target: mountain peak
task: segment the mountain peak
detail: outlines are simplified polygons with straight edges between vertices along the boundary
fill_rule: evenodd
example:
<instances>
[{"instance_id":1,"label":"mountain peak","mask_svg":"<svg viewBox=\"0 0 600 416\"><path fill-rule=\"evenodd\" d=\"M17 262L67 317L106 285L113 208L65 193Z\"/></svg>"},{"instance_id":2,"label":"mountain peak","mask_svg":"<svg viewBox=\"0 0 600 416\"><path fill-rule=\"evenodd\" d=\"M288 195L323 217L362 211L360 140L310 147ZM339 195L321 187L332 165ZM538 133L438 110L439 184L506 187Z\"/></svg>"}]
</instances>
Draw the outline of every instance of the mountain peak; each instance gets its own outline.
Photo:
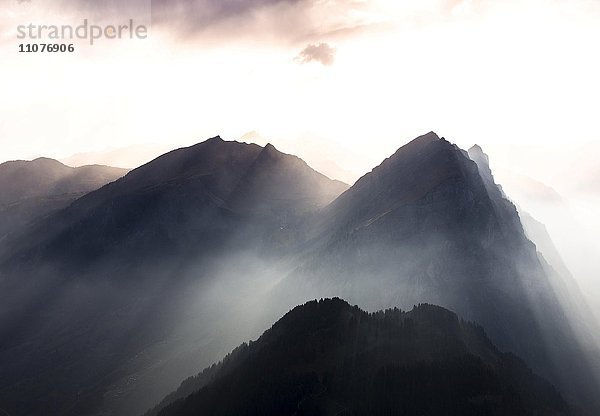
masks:
<instances>
[{"instance_id":1,"label":"mountain peak","mask_svg":"<svg viewBox=\"0 0 600 416\"><path fill-rule=\"evenodd\" d=\"M431 131L427 133L417 137L406 144L402 146L391 156L384 162L407 156L408 153L416 154L422 152L426 148L435 143L442 143L447 142L442 138L440 138L435 132Z\"/></svg>"},{"instance_id":2,"label":"mountain peak","mask_svg":"<svg viewBox=\"0 0 600 416\"><path fill-rule=\"evenodd\" d=\"M254 163L255 168L260 166L264 167L268 166L270 170L275 165L282 163L284 163L287 167L290 163L295 164L302 161L295 156L286 154L279 151L275 146L268 142L260 151Z\"/></svg>"},{"instance_id":3,"label":"mountain peak","mask_svg":"<svg viewBox=\"0 0 600 416\"><path fill-rule=\"evenodd\" d=\"M46 157L39 157L37 158L32 160L32 162L37 163L43 163L59 165L65 166L67 166L55 159L50 158Z\"/></svg>"},{"instance_id":4,"label":"mountain peak","mask_svg":"<svg viewBox=\"0 0 600 416\"><path fill-rule=\"evenodd\" d=\"M282 153L278 150L271 143L267 143L261 152L261 156L262 155L273 157L278 157L282 155Z\"/></svg>"},{"instance_id":5,"label":"mountain peak","mask_svg":"<svg viewBox=\"0 0 600 416\"><path fill-rule=\"evenodd\" d=\"M427 133L417 137L398 149L396 153L397 154L400 152L408 151L408 149L419 149L424 147L432 143L439 142L437 141L443 140L435 132L431 131Z\"/></svg>"},{"instance_id":6,"label":"mountain peak","mask_svg":"<svg viewBox=\"0 0 600 416\"><path fill-rule=\"evenodd\" d=\"M468 151L468 153L469 157L479 165L481 161L482 162L489 167L489 158L488 156L478 144L474 144Z\"/></svg>"},{"instance_id":7,"label":"mountain peak","mask_svg":"<svg viewBox=\"0 0 600 416\"><path fill-rule=\"evenodd\" d=\"M479 145L475 144L467 152L468 156L476 165L487 190L490 195L495 195L496 200L501 201L507 199L502 186L496 183L494 177L493 173L490 167L488 156Z\"/></svg>"},{"instance_id":8,"label":"mountain peak","mask_svg":"<svg viewBox=\"0 0 600 416\"><path fill-rule=\"evenodd\" d=\"M430 131L427 133L417 137L412 141L422 141L431 142L435 141L440 140L440 138L434 131Z\"/></svg>"},{"instance_id":9,"label":"mountain peak","mask_svg":"<svg viewBox=\"0 0 600 416\"><path fill-rule=\"evenodd\" d=\"M478 152L483 153L483 150L480 145L476 144L475 144L468 150L470 151L474 151Z\"/></svg>"},{"instance_id":10,"label":"mountain peak","mask_svg":"<svg viewBox=\"0 0 600 416\"><path fill-rule=\"evenodd\" d=\"M369 209L360 211L369 218L374 218L399 206L418 200L445 181L465 174L463 167L462 159L466 159L455 146L431 131L412 140L400 148L391 156L386 159L369 173L359 179L351 190L338 200L338 204L360 204L365 200L369 201Z\"/></svg>"},{"instance_id":11,"label":"mountain peak","mask_svg":"<svg viewBox=\"0 0 600 416\"><path fill-rule=\"evenodd\" d=\"M315 171L300 158L279 151L269 142L261 151L238 185L237 189L229 197L228 202L231 209L262 215L275 215L280 216L284 213L288 214L306 212L325 206L347 189L345 185L334 181Z\"/></svg>"},{"instance_id":12,"label":"mountain peak","mask_svg":"<svg viewBox=\"0 0 600 416\"><path fill-rule=\"evenodd\" d=\"M475 162L487 188L488 192L492 192L494 193L498 191L498 187L495 183L494 177L490 167L489 160L488 156L479 145L476 144L470 148L467 153L470 159Z\"/></svg>"}]
</instances>

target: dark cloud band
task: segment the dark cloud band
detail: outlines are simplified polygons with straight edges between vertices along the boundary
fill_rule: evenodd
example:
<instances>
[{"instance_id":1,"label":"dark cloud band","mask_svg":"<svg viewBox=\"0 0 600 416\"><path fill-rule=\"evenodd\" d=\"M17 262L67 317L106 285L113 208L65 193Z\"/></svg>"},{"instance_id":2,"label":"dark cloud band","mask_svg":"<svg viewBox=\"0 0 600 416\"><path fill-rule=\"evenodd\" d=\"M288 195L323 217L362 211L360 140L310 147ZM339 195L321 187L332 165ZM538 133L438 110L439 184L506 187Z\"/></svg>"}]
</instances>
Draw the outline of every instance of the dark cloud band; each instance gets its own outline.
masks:
<instances>
[{"instance_id":1,"label":"dark cloud band","mask_svg":"<svg viewBox=\"0 0 600 416\"><path fill-rule=\"evenodd\" d=\"M297 43L313 42L323 38L327 33L346 29L344 20L344 16L357 5L356 0L334 0L327 2L316 0L132 0L128 1L116 0L57 0L51 7L61 11L72 10L79 18L84 17L99 22L109 20L128 19L132 18L149 23L157 30L163 30L180 37L193 39L213 37L215 40L230 37L268 38L272 40ZM329 25L331 19L336 19L336 25ZM33 4L41 0L30 0Z\"/></svg>"}]
</instances>

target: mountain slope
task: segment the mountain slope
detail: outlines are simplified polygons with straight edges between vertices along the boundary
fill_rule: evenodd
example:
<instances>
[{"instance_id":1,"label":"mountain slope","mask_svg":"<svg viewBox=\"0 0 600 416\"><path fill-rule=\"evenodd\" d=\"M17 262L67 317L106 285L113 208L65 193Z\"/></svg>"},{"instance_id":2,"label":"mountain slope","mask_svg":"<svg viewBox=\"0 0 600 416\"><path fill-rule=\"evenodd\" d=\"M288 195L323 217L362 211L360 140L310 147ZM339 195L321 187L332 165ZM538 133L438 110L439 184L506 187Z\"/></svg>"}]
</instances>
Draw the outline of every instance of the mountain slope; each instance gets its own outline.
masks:
<instances>
[{"instance_id":1,"label":"mountain slope","mask_svg":"<svg viewBox=\"0 0 600 416\"><path fill-rule=\"evenodd\" d=\"M9 233L20 229L32 221L65 207L79 197L121 177L126 174L127 170L105 166L94 165L75 168L64 165L56 160L45 158L39 158L32 161L13 161L0 164L0 238Z\"/></svg>"},{"instance_id":2,"label":"mountain slope","mask_svg":"<svg viewBox=\"0 0 600 416\"><path fill-rule=\"evenodd\" d=\"M487 338L481 328L459 320L456 315L442 308L423 304L406 313L395 309L369 314L337 298L308 302L292 310L276 323L255 342L240 346L220 363L187 380L147 415L304 415L308 414L331 415L386 415L441 415L569 415L571 410L551 386L536 376L516 357L498 351Z\"/></svg>"},{"instance_id":3,"label":"mountain slope","mask_svg":"<svg viewBox=\"0 0 600 416\"><path fill-rule=\"evenodd\" d=\"M523 210L519 209L519 219L522 225L524 233L530 241L534 243L539 256L540 263L553 289L557 300L561 302L561 306L564 312L568 316L571 326L577 330L579 327L589 327L578 331L581 339L589 344L597 344L598 340L590 336L600 333L600 329L575 280L565 264L545 226ZM468 154L476 163L487 188L490 193L498 192L495 199L499 201L512 212L516 208L508 199L500 186L496 184L489 163L489 159L480 146L476 145L469 149ZM518 218L513 216L514 221Z\"/></svg>"},{"instance_id":4,"label":"mountain slope","mask_svg":"<svg viewBox=\"0 0 600 416\"><path fill-rule=\"evenodd\" d=\"M126 251L128 258L143 255L151 258L156 253L178 255L191 248L205 249L207 244L220 244L226 235L237 233L241 220L246 227L246 217L265 210L270 214L277 213L278 218L269 215L270 231L276 233L299 215L315 210L327 204L347 187L339 181L333 181L314 171L300 159L278 152L271 144L264 148L251 144L223 141L219 136L191 147L172 151L133 171L114 183L84 197L67 209L50 218L31 233L10 242L11 246L4 258L7 262L23 257L36 257L36 266L45 261L67 266L69 261L73 261L77 267L82 264L88 265L97 260L106 261L106 255ZM90 234L94 235L93 239L86 238Z\"/></svg>"},{"instance_id":5,"label":"mountain slope","mask_svg":"<svg viewBox=\"0 0 600 416\"><path fill-rule=\"evenodd\" d=\"M247 212L265 217L284 217L288 215L302 214L326 206L349 187L338 181L330 181L323 175L309 168L303 160L294 156L284 154L276 150L273 145L267 144L263 149L233 193L227 201L227 205L234 211ZM265 187L266 182L271 185ZM260 201L257 205L255 201Z\"/></svg>"},{"instance_id":6,"label":"mountain slope","mask_svg":"<svg viewBox=\"0 0 600 416\"><path fill-rule=\"evenodd\" d=\"M526 237L516 209L503 195L488 171L479 168L463 150L430 132L401 148L327 207L313 231L312 251L303 257L303 262L275 288L273 299L292 299L297 303L319 296L339 296L363 305L372 310L395 306L406 308L421 302L439 304L483 325L498 348L515 352L537 371L549 378L578 402L598 407L595 392L599 385L596 378L597 362L590 362L588 352L581 345L561 304L552 281L533 244ZM280 311L291 305L280 302Z\"/></svg>"},{"instance_id":7,"label":"mountain slope","mask_svg":"<svg viewBox=\"0 0 600 416\"><path fill-rule=\"evenodd\" d=\"M223 310L234 308L260 288L267 273L262 265L298 244L302 220L343 191L346 186L316 173L302 161L272 148L223 140L218 136L191 147L172 151L132 171L120 179L82 197L64 209L36 224L27 232L7 238L0 252L0 291L11 294L0 307L0 338L5 340L0 349L0 400L11 414L86 414L101 410L128 415L143 410L152 396L131 379L147 380L186 354L206 356L203 366L217 357L218 349L240 341L215 341L222 338ZM211 340L203 351L195 351L199 335ZM172 375L174 382L181 378L180 371L192 371L184 366ZM148 382L143 388L171 389ZM227 290L227 296L215 294Z\"/></svg>"}]
</instances>

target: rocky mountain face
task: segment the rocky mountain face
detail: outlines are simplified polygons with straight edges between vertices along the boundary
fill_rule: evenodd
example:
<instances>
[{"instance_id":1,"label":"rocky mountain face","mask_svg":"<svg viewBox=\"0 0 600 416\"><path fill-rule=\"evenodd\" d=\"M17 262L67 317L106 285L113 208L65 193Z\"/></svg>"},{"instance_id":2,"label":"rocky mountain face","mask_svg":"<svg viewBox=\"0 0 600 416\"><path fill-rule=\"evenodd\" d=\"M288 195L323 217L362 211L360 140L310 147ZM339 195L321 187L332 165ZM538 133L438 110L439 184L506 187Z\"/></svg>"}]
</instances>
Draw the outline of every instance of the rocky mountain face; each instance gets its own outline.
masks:
<instances>
[{"instance_id":1,"label":"rocky mountain face","mask_svg":"<svg viewBox=\"0 0 600 416\"><path fill-rule=\"evenodd\" d=\"M313 414L326 415L382 415L386 414L405 415L439 414L458 415L565 415L574 413L551 385L537 377L516 356L500 352L489 340L481 328L461 320L454 314L442 308L425 304L417 306L408 312L391 309L370 314L339 299L326 299L307 303L292 310L276 323L256 341L238 347L221 362L186 380L147 415L303 415Z\"/></svg>"},{"instance_id":2,"label":"rocky mountain face","mask_svg":"<svg viewBox=\"0 0 600 416\"><path fill-rule=\"evenodd\" d=\"M423 302L441 305L483 325L493 341L502 349L516 352L538 371L568 392L589 403L595 401L593 392L597 387L595 363L590 365L586 349L580 344L556 292L557 288L533 245L526 237L515 206L505 198L500 188L495 184L482 152L471 151L472 158L480 162L481 168L463 150L430 132L401 148L327 207L313 233L313 252L304 257L304 262L278 285L276 299L286 299L297 294L296 303L319 296L340 296L373 310L397 305L404 308Z\"/></svg>"},{"instance_id":3,"label":"rocky mountain face","mask_svg":"<svg viewBox=\"0 0 600 416\"><path fill-rule=\"evenodd\" d=\"M0 164L0 238L11 232L19 230L33 221L65 207L78 198L111 182L126 174L127 170L105 166L93 165L74 168L65 165L55 160L46 158L39 158L32 161L13 161Z\"/></svg>"}]
</instances>

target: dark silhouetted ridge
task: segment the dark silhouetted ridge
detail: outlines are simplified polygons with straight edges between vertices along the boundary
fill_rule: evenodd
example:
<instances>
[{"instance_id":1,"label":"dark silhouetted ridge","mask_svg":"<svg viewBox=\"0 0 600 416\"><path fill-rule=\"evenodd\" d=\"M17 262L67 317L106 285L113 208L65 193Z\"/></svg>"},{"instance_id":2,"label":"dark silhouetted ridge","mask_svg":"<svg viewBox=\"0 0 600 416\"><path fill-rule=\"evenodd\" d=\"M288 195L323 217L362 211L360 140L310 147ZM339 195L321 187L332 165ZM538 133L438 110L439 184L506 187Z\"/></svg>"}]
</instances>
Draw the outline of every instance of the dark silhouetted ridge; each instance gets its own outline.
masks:
<instances>
[{"instance_id":1,"label":"dark silhouetted ridge","mask_svg":"<svg viewBox=\"0 0 600 416\"><path fill-rule=\"evenodd\" d=\"M572 414L567 405L551 386L536 376L516 357L499 352L487 338L481 328L458 319L456 315L440 307L422 304L408 312L392 309L369 314L337 298L309 302L290 311L256 341L238 347L220 363L187 380L147 415L208 415L389 415L565 415Z\"/></svg>"}]
</instances>

